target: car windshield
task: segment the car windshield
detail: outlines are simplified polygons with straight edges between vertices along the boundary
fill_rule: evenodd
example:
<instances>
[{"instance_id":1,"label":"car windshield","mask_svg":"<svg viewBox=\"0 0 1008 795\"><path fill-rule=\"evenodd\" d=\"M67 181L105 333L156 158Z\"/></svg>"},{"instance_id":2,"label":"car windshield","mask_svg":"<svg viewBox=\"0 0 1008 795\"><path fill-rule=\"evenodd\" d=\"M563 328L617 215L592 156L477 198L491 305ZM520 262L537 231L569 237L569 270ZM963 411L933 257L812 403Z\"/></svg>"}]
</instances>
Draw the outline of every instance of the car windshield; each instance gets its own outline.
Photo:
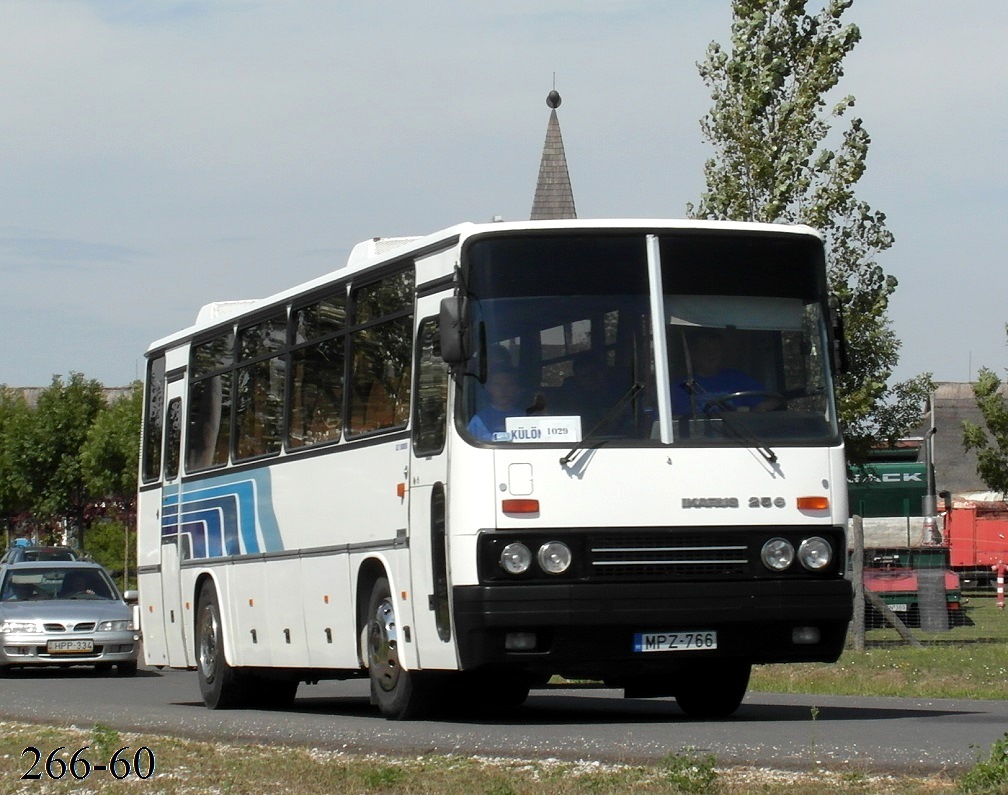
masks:
<instances>
[{"instance_id":1,"label":"car windshield","mask_svg":"<svg viewBox=\"0 0 1008 795\"><path fill-rule=\"evenodd\" d=\"M75 555L70 549L52 548L25 548L21 556L21 560L28 561L69 561L77 559Z\"/></svg>"},{"instance_id":2,"label":"car windshield","mask_svg":"<svg viewBox=\"0 0 1008 795\"><path fill-rule=\"evenodd\" d=\"M0 602L18 602L63 599L86 600L113 600L117 598L116 594L108 581L98 569L80 569L32 567L15 569L8 571L0 588Z\"/></svg>"}]
</instances>

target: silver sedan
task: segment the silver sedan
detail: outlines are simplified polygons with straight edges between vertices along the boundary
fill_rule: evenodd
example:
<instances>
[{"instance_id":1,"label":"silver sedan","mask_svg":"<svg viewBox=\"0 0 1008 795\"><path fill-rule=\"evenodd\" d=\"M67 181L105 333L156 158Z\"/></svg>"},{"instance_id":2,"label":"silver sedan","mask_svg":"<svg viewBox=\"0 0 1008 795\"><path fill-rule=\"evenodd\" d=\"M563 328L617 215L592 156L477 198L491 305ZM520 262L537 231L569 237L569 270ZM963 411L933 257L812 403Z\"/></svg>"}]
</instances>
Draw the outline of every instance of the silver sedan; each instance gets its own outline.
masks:
<instances>
[{"instance_id":1,"label":"silver sedan","mask_svg":"<svg viewBox=\"0 0 1008 795\"><path fill-rule=\"evenodd\" d=\"M92 665L101 670L109 670L114 664L120 676L133 676L137 671L140 636L128 598L136 599L135 592L127 591L125 600L105 570L98 563L75 561L71 562L37 562L0 565L0 677L13 667L48 665Z\"/></svg>"}]
</instances>

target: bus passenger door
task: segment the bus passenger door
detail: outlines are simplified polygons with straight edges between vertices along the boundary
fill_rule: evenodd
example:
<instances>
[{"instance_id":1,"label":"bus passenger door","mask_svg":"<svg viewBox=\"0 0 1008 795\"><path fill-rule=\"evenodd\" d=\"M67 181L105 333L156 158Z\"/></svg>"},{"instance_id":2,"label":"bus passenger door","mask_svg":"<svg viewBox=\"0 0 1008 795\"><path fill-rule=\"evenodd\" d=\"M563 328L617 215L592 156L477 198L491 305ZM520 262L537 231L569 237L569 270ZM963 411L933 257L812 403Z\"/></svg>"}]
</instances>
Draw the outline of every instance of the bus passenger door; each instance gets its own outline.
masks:
<instances>
[{"instance_id":1,"label":"bus passenger door","mask_svg":"<svg viewBox=\"0 0 1008 795\"><path fill-rule=\"evenodd\" d=\"M163 620L169 667L187 667L190 663L185 639L189 634L184 625L180 576L180 561L189 555L183 553L188 547L180 533L181 480L180 476L182 412L182 398L186 380L182 377L166 384L165 453L165 475L161 511L161 576Z\"/></svg>"},{"instance_id":2,"label":"bus passenger door","mask_svg":"<svg viewBox=\"0 0 1008 795\"><path fill-rule=\"evenodd\" d=\"M447 565L446 506L448 370L441 358L437 312L441 296L418 300L418 322L412 425L412 448L409 487L410 550L415 632L420 665L425 668L457 669L458 665L450 618L450 578Z\"/></svg>"}]
</instances>

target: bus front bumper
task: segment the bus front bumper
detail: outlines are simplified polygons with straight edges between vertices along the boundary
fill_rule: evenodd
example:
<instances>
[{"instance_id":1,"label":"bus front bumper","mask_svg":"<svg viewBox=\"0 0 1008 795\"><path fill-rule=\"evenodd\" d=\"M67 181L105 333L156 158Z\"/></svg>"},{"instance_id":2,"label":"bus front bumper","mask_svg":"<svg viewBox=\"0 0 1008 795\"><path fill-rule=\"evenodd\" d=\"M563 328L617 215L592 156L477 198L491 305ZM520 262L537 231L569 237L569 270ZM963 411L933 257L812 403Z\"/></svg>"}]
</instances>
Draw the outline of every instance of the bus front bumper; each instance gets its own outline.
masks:
<instances>
[{"instance_id":1,"label":"bus front bumper","mask_svg":"<svg viewBox=\"0 0 1008 795\"><path fill-rule=\"evenodd\" d=\"M815 581L795 580L594 585L585 583L458 586L453 589L455 631L463 670L490 666L522 669L532 673L603 679L620 678L708 658L727 658L754 663L835 661L841 654L852 613L852 587L845 579ZM645 653L640 648L643 634L716 633L716 648L696 648Z\"/></svg>"}]
</instances>

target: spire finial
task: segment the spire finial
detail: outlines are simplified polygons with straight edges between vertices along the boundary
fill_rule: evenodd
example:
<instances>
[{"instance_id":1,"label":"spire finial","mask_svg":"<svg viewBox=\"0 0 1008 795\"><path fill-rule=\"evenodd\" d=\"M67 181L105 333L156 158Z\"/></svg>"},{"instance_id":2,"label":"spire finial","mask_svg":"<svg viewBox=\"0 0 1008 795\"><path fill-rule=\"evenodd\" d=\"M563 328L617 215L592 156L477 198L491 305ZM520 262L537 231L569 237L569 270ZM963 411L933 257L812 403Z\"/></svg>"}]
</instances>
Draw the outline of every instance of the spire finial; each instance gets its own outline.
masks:
<instances>
[{"instance_id":1,"label":"spire finial","mask_svg":"<svg viewBox=\"0 0 1008 795\"><path fill-rule=\"evenodd\" d=\"M555 109L559 107L562 101L559 93L554 89L549 92L546 100L547 104L550 108Z\"/></svg>"}]
</instances>

